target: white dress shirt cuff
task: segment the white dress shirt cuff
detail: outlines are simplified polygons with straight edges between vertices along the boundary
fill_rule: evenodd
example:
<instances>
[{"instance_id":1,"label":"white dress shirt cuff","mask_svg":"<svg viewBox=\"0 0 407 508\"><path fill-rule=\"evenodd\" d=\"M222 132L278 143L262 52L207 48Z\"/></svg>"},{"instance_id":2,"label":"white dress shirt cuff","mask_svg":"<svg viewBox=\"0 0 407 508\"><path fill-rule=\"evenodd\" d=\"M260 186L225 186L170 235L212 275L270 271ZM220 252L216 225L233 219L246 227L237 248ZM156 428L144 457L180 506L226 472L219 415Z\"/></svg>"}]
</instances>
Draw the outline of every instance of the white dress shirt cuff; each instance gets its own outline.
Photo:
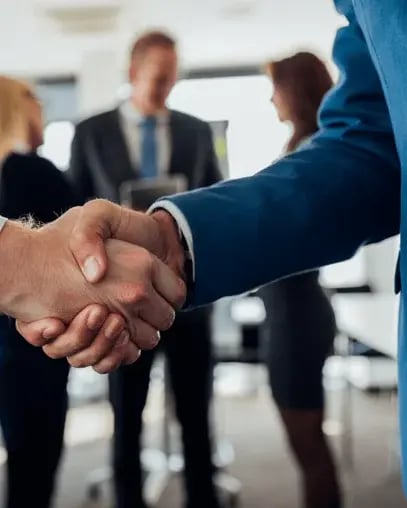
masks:
<instances>
[{"instance_id":1,"label":"white dress shirt cuff","mask_svg":"<svg viewBox=\"0 0 407 508\"><path fill-rule=\"evenodd\" d=\"M0 232L2 231L4 227L8 220L8 219L2 216L0 216Z\"/></svg>"},{"instance_id":2,"label":"white dress shirt cuff","mask_svg":"<svg viewBox=\"0 0 407 508\"><path fill-rule=\"evenodd\" d=\"M148 209L148 213L150 214L159 209L163 209L171 215L177 224L179 229L185 240L191 257L192 263L192 273L193 281L195 281L195 262L192 232L188 222L185 216L181 210L172 201L164 199L156 202Z\"/></svg>"}]
</instances>

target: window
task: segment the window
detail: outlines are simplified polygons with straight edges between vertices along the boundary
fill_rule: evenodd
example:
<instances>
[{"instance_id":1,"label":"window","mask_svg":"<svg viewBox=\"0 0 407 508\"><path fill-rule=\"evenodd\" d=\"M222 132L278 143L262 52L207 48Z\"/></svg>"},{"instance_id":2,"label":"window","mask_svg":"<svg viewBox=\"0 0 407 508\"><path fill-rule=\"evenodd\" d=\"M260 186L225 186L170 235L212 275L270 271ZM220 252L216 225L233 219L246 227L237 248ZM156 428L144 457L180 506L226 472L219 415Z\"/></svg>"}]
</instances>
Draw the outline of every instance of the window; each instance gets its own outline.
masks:
<instances>
[{"instance_id":1,"label":"window","mask_svg":"<svg viewBox=\"0 0 407 508\"><path fill-rule=\"evenodd\" d=\"M74 131L74 123L78 114L78 93L76 79L69 78L62 78L38 80L35 85L37 93L43 105L44 120L45 124L44 135L44 144L39 150L40 154L54 163L60 170L67 170L70 157L70 149Z\"/></svg>"},{"instance_id":2,"label":"window","mask_svg":"<svg viewBox=\"0 0 407 508\"><path fill-rule=\"evenodd\" d=\"M270 101L272 87L268 78L260 75L240 76L191 79L180 80L169 97L169 107L200 117L208 122L227 122L228 127L226 132L229 173L231 178L246 176L254 173L268 165L281 154L289 135L289 128L279 122L274 108Z\"/></svg>"},{"instance_id":3,"label":"window","mask_svg":"<svg viewBox=\"0 0 407 508\"><path fill-rule=\"evenodd\" d=\"M69 121L58 121L49 123L45 128L44 133L44 144L40 147L39 152L42 156L53 162L58 168L64 171L68 168L71 149L71 145L74 134L74 124Z\"/></svg>"}]
</instances>

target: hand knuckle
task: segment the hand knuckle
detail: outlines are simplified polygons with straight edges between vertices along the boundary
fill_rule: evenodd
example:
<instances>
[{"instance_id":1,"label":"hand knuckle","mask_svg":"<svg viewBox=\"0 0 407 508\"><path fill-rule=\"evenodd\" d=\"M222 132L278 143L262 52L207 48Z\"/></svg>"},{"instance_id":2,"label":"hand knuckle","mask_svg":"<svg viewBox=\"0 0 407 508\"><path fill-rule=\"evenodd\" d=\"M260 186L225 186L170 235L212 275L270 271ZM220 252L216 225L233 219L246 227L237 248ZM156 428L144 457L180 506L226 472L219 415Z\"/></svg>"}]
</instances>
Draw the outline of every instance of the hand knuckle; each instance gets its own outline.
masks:
<instances>
[{"instance_id":1,"label":"hand knuckle","mask_svg":"<svg viewBox=\"0 0 407 508\"><path fill-rule=\"evenodd\" d=\"M68 362L72 367L77 368L83 368L86 366L85 361L81 358L68 358Z\"/></svg>"},{"instance_id":2,"label":"hand knuckle","mask_svg":"<svg viewBox=\"0 0 407 508\"><path fill-rule=\"evenodd\" d=\"M93 366L93 370L99 374L108 374L109 372L110 371L103 366L105 365L95 365L97 366Z\"/></svg>"},{"instance_id":3,"label":"hand knuckle","mask_svg":"<svg viewBox=\"0 0 407 508\"><path fill-rule=\"evenodd\" d=\"M69 239L69 243L71 247L79 247L86 243L88 239L86 232L81 229L74 229Z\"/></svg>"},{"instance_id":4,"label":"hand knuckle","mask_svg":"<svg viewBox=\"0 0 407 508\"><path fill-rule=\"evenodd\" d=\"M107 373L111 372L116 369L120 366L121 360L116 357L109 357L107 358L106 358L98 365L97 370L100 373Z\"/></svg>"},{"instance_id":5,"label":"hand knuckle","mask_svg":"<svg viewBox=\"0 0 407 508\"><path fill-rule=\"evenodd\" d=\"M95 199L87 202L84 207L85 209L86 210L96 214L102 214L106 211L110 204L111 203L107 200L98 198L100 199Z\"/></svg>"},{"instance_id":6,"label":"hand knuckle","mask_svg":"<svg viewBox=\"0 0 407 508\"><path fill-rule=\"evenodd\" d=\"M77 368L83 368L97 364L103 357L103 355L100 351L94 350L96 351L90 351L83 355L79 355L71 358L72 362L70 362L72 366L76 367Z\"/></svg>"},{"instance_id":7,"label":"hand knuckle","mask_svg":"<svg viewBox=\"0 0 407 508\"><path fill-rule=\"evenodd\" d=\"M144 304L148 301L149 297L149 292L147 286L142 283L137 284L133 284L126 287L123 292L123 303L128 304Z\"/></svg>"},{"instance_id":8,"label":"hand knuckle","mask_svg":"<svg viewBox=\"0 0 407 508\"><path fill-rule=\"evenodd\" d=\"M65 216L76 215L80 213L81 213L82 207L80 206L75 206L71 208L66 212Z\"/></svg>"},{"instance_id":9,"label":"hand knuckle","mask_svg":"<svg viewBox=\"0 0 407 508\"><path fill-rule=\"evenodd\" d=\"M42 347L48 342L43 337L34 335L32 336L25 337L28 342L33 346L38 347Z\"/></svg>"}]
</instances>

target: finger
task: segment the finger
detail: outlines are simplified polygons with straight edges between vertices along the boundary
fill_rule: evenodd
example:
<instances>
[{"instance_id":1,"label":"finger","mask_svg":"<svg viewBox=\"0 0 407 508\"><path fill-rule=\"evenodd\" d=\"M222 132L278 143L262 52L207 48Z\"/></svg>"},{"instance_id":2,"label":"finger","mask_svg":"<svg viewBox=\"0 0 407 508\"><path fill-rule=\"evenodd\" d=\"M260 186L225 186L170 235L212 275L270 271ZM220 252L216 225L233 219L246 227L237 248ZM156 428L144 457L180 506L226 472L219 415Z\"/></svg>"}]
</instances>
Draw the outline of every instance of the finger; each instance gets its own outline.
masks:
<instances>
[{"instance_id":1,"label":"finger","mask_svg":"<svg viewBox=\"0 0 407 508\"><path fill-rule=\"evenodd\" d=\"M185 301L186 295L186 286L183 280L178 277L173 270L172 270L164 263L156 257L153 257L153 268L152 279L153 285L157 292L173 307L177 309L181 308Z\"/></svg>"},{"instance_id":2,"label":"finger","mask_svg":"<svg viewBox=\"0 0 407 508\"><path fill-rule=\"evenodd\" d=\"M20 321L16 321L16 330L31 344L40 347L46 344L51 340L56 338L65 332L66 326L63 322L55 318L47 318L29 323L27 323Z\"/></svg>"},{"instance_id":3,"label":"finger","mask_svg":"<svg viewBox=\"0 0 407 508\"><path fill-rule=\"evenodd\" d=\"M139 349L144 350L149 350L155 348L158 344L160 340L160 332L148 324L148 323L141 319L134 319L133 322L133 335L130 340L137 345Z\"/></svg>"},{"instance_id":4,"label":"finger","mask_svg":"<svg viewBox=\"0 0 407 508\"><path fill-rule=\"evenodd\" d=\"M47 344L43 348L45 354L52 358L62 358L70 356L88 347L98 334L106 319L108 314L107 309L101 305L93 304L87 307L76 316L63 334L53 341Z\"/></svg>"},{"instance_id":5,"label":"finger","mask_svg":"<svg viewBox=\"0 0 407 508\"><path fill-rule=\"evenodd\" d=\"M130 342L130 343L127 349L122 362L123 365L129 365L134 363L139 359L141 354L141 350L134 344Z\"/></svg>"},{"instance_id":6,"label":"finger","mask_svg":"<svg viewBox=\"0 0 407 508\"><path fill-rule=\"evenodd\" d=\"M97 372L101 374L105 374L113 371L120 367L124 363L130 362L132 363L138 358L140 354L140 350L135 345L130 342L114 348L109 355L93 366L93 369Z\"/></svg>"},{"instance_id":7,"label":"finger","mask_svg":"<svg viewBox=\"0 0 407 508\"><path fill-rule=\"evenodd\" d=\"M68 361L70 365L77 368L81 368L95 365L108 355L115 346L129 343L129 332L125 328L126 324L124 318L116 314L110 314L106 320L102 328L89 347L75 354L68 357Z\"/></svg>"},{"instance_id":8,"label":"finger","mask_svg":"<svg viewBox=\"0 0 407 508\"><path fill-rule=\"evenodd\" d=\"M171 327L175 319L175 311L172 306L157 293L155 289L151 285L151 287L146 296L138 305L137 310L138 317L141 319L154 329L162 331L167 330Z\"/></svg>"}]
</instances>

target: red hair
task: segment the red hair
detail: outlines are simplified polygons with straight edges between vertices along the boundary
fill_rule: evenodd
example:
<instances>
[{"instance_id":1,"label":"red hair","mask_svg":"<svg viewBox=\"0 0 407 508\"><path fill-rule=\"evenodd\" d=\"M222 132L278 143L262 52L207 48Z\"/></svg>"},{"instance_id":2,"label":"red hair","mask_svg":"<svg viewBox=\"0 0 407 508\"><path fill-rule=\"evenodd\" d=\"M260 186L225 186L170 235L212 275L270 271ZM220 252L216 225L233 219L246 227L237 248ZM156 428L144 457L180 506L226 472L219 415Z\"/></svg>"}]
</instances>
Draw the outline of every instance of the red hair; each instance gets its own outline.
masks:
<instances>
[{"instance_id":1,"label":"red hair","mask_svg":"<svg viewBox=\"0 0 407 508\"><path fill-rule=\"evenodd\" d=\"M299 52L290 57L277 61L268 62L265 67L266 72L272 80L275 88L281 90L288 106L294 127L294 133L286 149L291 150L296 148L303 138L309 136L317 130L317 116L318 110L324 96L334 84L325 64L314 54L307 52Z\"/></svg>"}]
</instances>

